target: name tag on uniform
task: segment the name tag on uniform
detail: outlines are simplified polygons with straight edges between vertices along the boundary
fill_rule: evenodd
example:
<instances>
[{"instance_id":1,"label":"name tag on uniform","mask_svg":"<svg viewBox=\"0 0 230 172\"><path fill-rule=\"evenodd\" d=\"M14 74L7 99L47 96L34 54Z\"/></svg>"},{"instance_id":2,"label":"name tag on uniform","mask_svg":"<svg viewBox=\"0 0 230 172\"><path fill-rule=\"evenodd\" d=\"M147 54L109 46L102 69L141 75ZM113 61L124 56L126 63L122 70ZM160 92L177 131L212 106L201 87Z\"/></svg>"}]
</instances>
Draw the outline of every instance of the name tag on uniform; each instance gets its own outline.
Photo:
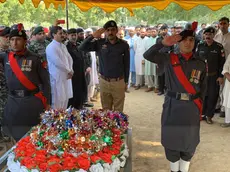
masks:
<instances>
[{"instance_id":1,"label":"name tag on uniform","mask_svg":"<svg viewBox=\"0 0 230 172\"><path fill-rule=\"evenodd\" d=\"M6 61L6 65L10 65L10 64L9 60L7 63Z\"/></svg>"},{"instance_id":2,"label":"name tag on uniform","mask_svg":"<svg viewBox=\"0 0 230 172\"><path fill-rule=\"evenodd\" d=\"M211 51L211 53L218 53L216 52L218 51L215 50Z\"/></svg>"}]
</instances>

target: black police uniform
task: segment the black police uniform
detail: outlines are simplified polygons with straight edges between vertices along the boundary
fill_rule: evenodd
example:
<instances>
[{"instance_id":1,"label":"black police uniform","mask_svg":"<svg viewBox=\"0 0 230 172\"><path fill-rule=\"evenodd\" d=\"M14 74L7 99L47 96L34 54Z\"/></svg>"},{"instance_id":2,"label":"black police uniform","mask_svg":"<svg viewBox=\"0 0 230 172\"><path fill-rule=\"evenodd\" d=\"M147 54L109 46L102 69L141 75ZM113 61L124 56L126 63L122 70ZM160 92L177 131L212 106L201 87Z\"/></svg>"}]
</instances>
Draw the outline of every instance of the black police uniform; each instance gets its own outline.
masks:
<instances>
[{"instance_id":1,"label":"black police uniform","mask_svg":"<svg viewBox=\"0 0 230 172\"><path fill-rule=\"evenodd\" d=\"M206 42L202 42L198 45L196 53L199 58L206 62L207 68L207 83L208 87L207 88L203 106L203 115L207 116L212 118L214 115L216 104L218 100L219 94L220 85L217 81L218 78L222 78L224 77L221 73L223 69L223 66L225 62L225 55L223 46L215 41L209 47ZM215 29L207 28L203 33L208 32L215 33Z\"/></svg>"},{"instance_id":2,"label":"black police uniform","mask_svg":"<svg viewBox=\"0 0 230 172\"><path fill-rule=\"evenodd\" d=\"M111 79L118 81L124 79L124 83L128 83L130 68L130 59L129 46L126 41L117 38L116 42L115 44L111 44L106 38L102 39L94 40L93 36L89 36L89 37L85 39L79 47L80 50L87 52L92 51L96 51L97 54L99 58L99 72L101 76L101 78L107 82L111 82ZM119 98L119 105L115 105L119 107L119 111L123 111L123 108L124 104L123 104L125 96L125 88L124 89L124 93L122 93L122 99L120 95ZM108 21L104 26L105 30L106 29L110 27L115 27L117 28L115 21ZM112 96L112 92L106 95L111 95L109 101L115 102L111 99L116 98ZM116 108L114 104L114 109L117 109ZM125 84L123 84L122 87L124 86L125 87ZM102 94L102 92L104 91L100 90ZM103 107L103 102L102 105Z\"/></svg>"},{"instance_id":3,"label":"black police uniform","mask_svg":"<svg viewBox=\"0 0 230 172\"><path fill-rule=\"evenodd\" d=\"M74 73L72 78L73 92L73 98L69 99L68 107L69 106L71 106L77 109L81 109L83 106L84 101L85 103L85 96L87 93L87 87L85 73L85 61L83 52L78 50L78 48L77 41L76 44L73 44L73 43L69 41L67 44L67 49L73 60L73 67ZM67 34L76 33L76 29L69 29Z\"/></svg>"},{"instance_id":4,"label":"black police uniform","mask_svg":"<svg viewBox=\"0 0 230 172\"><path fill-rule=\"evenodd\" d=\"M162 128L161 142L165 149L167 159L171 162L175 162L180 160L180 158L185 161L189 161L192 157L194 153L196 148L200 141L200 114L199 110L194 102L190 100L182 100L178 97L176 95L181 95L181 93L188 93L185 89L181 84L178 79L175 73L170 59L170 55L165 53L161 53L160 50L165 46L161 43L159 43L154 45L148 50L144 53L144 58L154 63L158 64L159 67L164 68L166 80L167 93L164 100L162 116L161 122ZM206 70L205 63L197 58L193 55L188 61L183 58L181 54L178 54L180 63L183 71L188 79L195 89L197 93L202 93L205 88L205 81ZM192 71L197 71L201 74L199 78L197 78L197 82L191 82L190 78L192 77ZM172 93L175 93L174 97Z\"/></svg>"}]
</instances>

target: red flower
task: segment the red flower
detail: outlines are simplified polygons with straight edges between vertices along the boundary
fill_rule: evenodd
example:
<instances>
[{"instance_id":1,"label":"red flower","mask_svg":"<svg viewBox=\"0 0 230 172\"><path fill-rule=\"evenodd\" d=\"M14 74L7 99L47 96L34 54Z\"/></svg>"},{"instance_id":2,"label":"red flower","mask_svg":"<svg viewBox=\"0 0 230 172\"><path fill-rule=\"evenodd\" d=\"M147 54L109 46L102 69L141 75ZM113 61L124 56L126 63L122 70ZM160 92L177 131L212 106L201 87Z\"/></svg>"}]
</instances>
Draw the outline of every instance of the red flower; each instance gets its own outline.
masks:
<instances>
[{"instance_id":1,"label":"red flower","mask_svg":"<svg viewBox=\"0 0 230 172\"><path fill-rule=\"evenodd\" d=\"M83 169L87 171L90 167L90 161L88 159L82 158L79 157L77 162L79 167L79 168Z\"/></svg>"},{"instance_id":2,"label":"red flower","mask_svg":"<svg viewBox=\"0 0 230 172\"><path fill-rule=\"evenodd\" d=\"M112 163L112 159L110 158L112 158L112 154L110 153L105 153L99 152L99 154L98 154L101 159L107 163Z\"/></svg>"},{"instance_id":3,"label":"red flower","mask_svg":"<svg viewBox=\"0 0 230 172\"><path fill-rule=\"evenodd\" d=\"M99 161L102 159L100 157L94 154L90 157L90 158L92 162L96 164L98 160Z\"/></svg>"},{"instance_id":4,"label":"red flower","mask_svg":"<svg viewBox=\"0 0 230 172\"><path fill-rule=\"evenodd\" d=\"M39 168L41 172L42 171L43 172L43 171L47 171L48 165L47 163L43 163L39 164Z\"/></svg>"},{"instance_id":5,"label":"red flower","mask_svg":"<svg viewBox=\"0 0 230 172\"><path fill-rule=\"evenodd\" d=\"M52 172L57 172L62 170L62 166L59 164L54 164L50 166L49 167L49 171Z\"/></svg>"}]
</instances>

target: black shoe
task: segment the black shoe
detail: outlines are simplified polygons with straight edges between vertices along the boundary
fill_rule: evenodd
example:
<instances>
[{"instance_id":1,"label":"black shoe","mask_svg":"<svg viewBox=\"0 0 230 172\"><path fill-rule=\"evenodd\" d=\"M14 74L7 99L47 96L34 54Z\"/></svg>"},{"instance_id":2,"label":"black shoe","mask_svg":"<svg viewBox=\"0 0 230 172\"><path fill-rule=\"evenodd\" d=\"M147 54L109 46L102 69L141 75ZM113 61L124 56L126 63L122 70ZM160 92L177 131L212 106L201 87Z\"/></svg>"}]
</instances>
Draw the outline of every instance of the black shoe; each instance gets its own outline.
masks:
<instances>
[{"instance_id":1,"label":"black shoe","mask_svg":"<svg viewBox=\"0 0 230 172\"><path fill-rule=\"evenodd\" d=\"M206 116L204 115L202 115L202 120L206 120Z\"/></svg>"},{"instance_id":2,"label":"black shoe","mask_svg":"<svg viewBox=\"0 0 230 172\"><path fill-rule=\"evenodd\" d=\"M160 96L164 94L164 92L160 92L156 95Z\"/></svg>"},{"instance_id":3,"label":"black shoe","mask_svg":"<svg viewBox=\"0 0 230 172\"><path fill-rule=\"evenodd\" d=\"M220 116L219 117L225 118L225 112L220 112Z\"/></svg>"},{"instance_id":4,"label":"black shoe","mask_svg":"<svg viewBox=\"0 0 230 172\"><path fill-rule=\"evenodd\" d=\"M221 109L219 108L217 109L215 109L215 113L220 113L221 111Z\"/></svg>"}]
</instances>

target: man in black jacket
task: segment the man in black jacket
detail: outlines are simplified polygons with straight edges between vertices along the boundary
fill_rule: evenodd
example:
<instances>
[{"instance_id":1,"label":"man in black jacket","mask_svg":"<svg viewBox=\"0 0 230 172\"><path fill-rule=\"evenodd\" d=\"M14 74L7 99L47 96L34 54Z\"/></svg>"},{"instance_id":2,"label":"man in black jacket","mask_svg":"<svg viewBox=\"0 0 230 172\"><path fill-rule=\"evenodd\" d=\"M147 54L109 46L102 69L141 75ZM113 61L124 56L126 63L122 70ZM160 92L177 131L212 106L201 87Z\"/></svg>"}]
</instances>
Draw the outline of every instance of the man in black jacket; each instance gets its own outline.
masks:
<instances>
[{"instance_id":1,"label":"man in black jacket","mask_svg":"<svg viewBox=\"0 0 230 172\"><path fill-rule=\"evenodd\" d=\"M73 92L73 99L72 97L69 101L69 105L67 106L71 106L77 109L81 109L85 100L85 96L87 93L87 87L85 73L85 62L83 54L83 52L78 50L77 39L78 38L76 29L69 29L67 33L68 33L68 37L69 41L67 44L67 48L69 53L73 59L73 66L74 74L72 78Z\"/></svg>"}]
</instances>

